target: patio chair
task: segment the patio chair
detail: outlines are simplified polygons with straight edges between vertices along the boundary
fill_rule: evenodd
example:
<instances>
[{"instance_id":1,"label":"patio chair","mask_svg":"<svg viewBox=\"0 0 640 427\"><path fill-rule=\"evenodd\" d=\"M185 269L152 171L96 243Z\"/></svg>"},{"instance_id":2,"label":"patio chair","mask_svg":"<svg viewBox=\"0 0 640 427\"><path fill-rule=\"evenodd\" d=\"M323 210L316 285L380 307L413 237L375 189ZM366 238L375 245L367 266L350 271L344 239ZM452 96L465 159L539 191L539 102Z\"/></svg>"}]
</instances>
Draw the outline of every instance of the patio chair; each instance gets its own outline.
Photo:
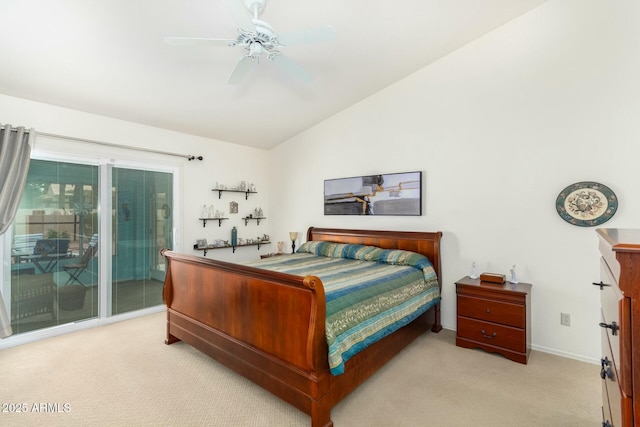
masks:
<instances>
[{"instance_id":1,"label":"patio chair","mask_svg":"<svg viewBox=\"0 0 640 427\"><path fill-rule=\"evenodd\" d=\"M97 245L89 244L85 250L79 262L75 263L70 263L63 266L64 270L69 274L69 278L65 284L66 285L73 282L76 282L81 285L86 286L85 284L80 281L79 277L81 273L85 271L94 255L95 255L98 249Z\"/></svg>"}]
</instances>

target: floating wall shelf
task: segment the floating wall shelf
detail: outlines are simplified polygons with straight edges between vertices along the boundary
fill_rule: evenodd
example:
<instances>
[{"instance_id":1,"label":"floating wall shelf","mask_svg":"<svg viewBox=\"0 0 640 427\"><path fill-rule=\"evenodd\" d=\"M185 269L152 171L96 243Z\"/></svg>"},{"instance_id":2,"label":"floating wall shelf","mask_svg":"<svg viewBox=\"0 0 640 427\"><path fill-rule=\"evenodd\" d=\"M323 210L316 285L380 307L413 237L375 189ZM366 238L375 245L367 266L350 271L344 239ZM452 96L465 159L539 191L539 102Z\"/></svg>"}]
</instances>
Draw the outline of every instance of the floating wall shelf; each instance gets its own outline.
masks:
<instances>
[{"instance_id":1,"label":"floating wall shelf","mask_svg":"<svg viewBox=\"0 0 640 427\"><path fill-rule=\"evenodd\" d=\"M219 226L221 226L223 220L225 220L230 219L225 217L223 218L199 218L199 220L203 221L203 228L207 226L206 225L207 221L217 221L219 222Z\"/></svg>"},{"instance_id":2,"label":"floating wall shelf","mask_svg":"<svg viewBox=\"0 0 640 427\"><path fill-rule=\"evenodd\" d=\"M206 256L208 250L221 249L232 248L234 254L237 247L241 247L250 246L257 246L258 251L260 248L260 246L272 243L269 241L260 241L262 242L253 243L238 245L229 245L215 246L211 246L204 248L200 248L196 245L192 248L195 250L202 251L205 253L202 255Z\"/></svg>"},{"instance_id":3,"label":"floating wall shelf","mask_svg":"<svg viewBox=\"0 0 640 427\"><path fill-rule=\"evenodd\" d=\"M257 220L257 225L259 225L261 220L266 219L266 217L245 217L243 218L245 222L245 226L248 225L248 221L253 220Z\"/></svg>"},{"instance_id":4,"label":"floating wall shelf","mask_svg":"<svg viewBox=\"0 0 640 427\"><path fill-rule=\"evenodd\" d=\"M248 195L257 193L256 191L252 191L244 190L246 191L240 190L235 190L217 189L212 189L212 191L217 191L219 194L219 200L221 197L223 192L227 192L244 193L245 195L245 200L248 200Z\"/></svg>"}]
</instances>

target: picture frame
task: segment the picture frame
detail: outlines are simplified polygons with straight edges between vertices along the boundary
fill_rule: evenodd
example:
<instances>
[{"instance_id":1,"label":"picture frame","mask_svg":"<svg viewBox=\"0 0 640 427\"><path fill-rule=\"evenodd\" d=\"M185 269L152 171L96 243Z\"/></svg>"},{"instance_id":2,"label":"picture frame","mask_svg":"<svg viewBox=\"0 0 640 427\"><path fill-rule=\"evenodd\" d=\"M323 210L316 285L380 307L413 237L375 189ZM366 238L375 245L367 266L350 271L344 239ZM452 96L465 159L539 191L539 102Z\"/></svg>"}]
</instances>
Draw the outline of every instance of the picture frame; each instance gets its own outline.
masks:
<instances>
[{"instance_id":1,"label":"picture frame","mask_svg":"<svg viewBox=\"0 0 640 427\"><path fill-rule=\"evenodd\" d=\"M199 249L203 249L208 247L207 239L203 238L204 239L197 239L196 242L196 247Z\"/></svg>"},{"instance_id":2,"label":"picture frame","mask_svg":"<svg viewBox=\"0 0 640 427\"><path fill-rule=\"evenodd\" d=\"M409 172L369 175L335 179L328 179L324 181L324 215L406 216L422 216L422 171L417 171Z\"/></svg>"}]
</instances>

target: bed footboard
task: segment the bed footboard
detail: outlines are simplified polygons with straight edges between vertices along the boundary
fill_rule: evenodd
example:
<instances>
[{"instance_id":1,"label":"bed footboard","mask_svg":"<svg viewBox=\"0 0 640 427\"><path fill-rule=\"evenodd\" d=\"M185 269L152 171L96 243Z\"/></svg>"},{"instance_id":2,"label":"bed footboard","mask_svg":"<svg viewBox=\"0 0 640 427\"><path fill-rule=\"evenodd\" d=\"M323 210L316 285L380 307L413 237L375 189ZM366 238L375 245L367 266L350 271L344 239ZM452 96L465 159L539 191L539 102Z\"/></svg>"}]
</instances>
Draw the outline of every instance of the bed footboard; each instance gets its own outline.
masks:
<instances>
[{"instance_id":1,"label":"bed footboard","mask_svg":"<svg viewBox=\"0 0 640 427\"><path fill-rule=\"evenodd\" d=\"M163 250L168 266L163 292L164 301L167 306L167 335L165 343L170 344L182 340L246 377L308 414L319 413L319 419L326 418L324 425L330 425L330 408L321 401L328 391L330 373L326 356L327 348L325 337L325 295L321 280L313 276L302 277L269 271Z\"/></svg>"}]
</instances>

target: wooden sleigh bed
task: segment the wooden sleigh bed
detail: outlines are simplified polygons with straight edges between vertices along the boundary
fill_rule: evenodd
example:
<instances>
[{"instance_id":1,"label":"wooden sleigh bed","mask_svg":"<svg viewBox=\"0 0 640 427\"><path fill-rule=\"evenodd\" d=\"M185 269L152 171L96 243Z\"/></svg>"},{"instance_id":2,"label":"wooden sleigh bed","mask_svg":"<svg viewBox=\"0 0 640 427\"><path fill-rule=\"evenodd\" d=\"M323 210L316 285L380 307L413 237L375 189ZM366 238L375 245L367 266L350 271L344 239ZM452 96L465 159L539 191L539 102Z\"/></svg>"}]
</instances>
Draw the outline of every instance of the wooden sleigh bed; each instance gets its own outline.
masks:
<instances>
[{"instance_id":1,"label":"wooden sleigh bed","mask_svg":"<svg viewBox=\"0 0 640 427\"><path fill-rule=\"evenodd\" d=\"M427 329L437 332L441 331L440 302L405 326L368 347L348 360L341 375L331 375L327 360L328 346L325 337L325 323L326 305L323 284L317 276L303 277L163 250L168 266L163 292L167 313L167 345L182 340L311 416L312 426L332 426L330 409ZM307 233L307 241L322 241L375 246L385 249L400 249L424 254L431 261L441 287L440 232L407 232L330 229L310 227Z\"/></svg>"}]
</instances>

